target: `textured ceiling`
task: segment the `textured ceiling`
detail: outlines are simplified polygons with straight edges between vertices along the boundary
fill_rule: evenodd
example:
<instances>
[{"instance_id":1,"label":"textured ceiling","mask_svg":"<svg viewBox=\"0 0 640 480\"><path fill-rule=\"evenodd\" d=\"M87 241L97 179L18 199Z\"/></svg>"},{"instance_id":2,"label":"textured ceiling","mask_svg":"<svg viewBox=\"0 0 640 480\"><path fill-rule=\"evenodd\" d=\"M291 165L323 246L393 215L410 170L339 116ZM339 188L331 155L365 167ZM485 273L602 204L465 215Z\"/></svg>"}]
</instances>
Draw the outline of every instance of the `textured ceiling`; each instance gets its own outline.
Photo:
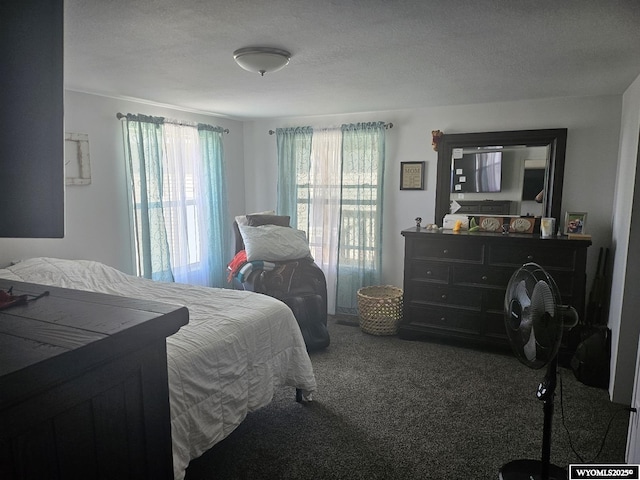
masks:
<instances>
[{"instance_id":1,"label":"textured ceiling","mask_svg":"<svg viewBox=\"0 0 640 480\"><path fill-rule=\"evenodd\" d=\"M640 0L487 0L449 1L357 0L344 1L306 0L215 0L65 0L65 84L68 89L116 97L135 99L240 119L359 112L555 97L621 94L640 73ZM261 77L241 69L233 60L232 51L246 46L273 46L291 51L291 63L283 70Z\"/></svg>"}]
</instances>

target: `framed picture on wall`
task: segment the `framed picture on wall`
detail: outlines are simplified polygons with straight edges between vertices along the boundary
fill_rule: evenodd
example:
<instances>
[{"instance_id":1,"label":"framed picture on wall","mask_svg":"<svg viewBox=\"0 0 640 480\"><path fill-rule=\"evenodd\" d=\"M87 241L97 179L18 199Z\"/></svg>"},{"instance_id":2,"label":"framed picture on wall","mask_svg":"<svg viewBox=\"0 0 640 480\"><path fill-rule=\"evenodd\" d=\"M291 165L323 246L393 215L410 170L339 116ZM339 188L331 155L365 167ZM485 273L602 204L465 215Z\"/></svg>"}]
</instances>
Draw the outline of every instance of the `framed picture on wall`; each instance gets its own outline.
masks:
<instances>
[{"instance_id":1,"label":"framed picture on wall","mask_svg":"<svg viewBox=\"0 0 640 480\"><path fill-rule=\"evenodd\" d=\"M400 187L401 190L424 190L424 176L425 162L401 162Z\"/></svg>"},{"instance_id":2,"label":"framed picture on wall","mask_svg":"<svg viewBox=\"0 0 640 480\"><path fill-rule=\"evenodd\" d=\"M587 212L566 212L565 216L564 227L564 235L573 234L582 234L586 233L586 229Z\"/></svg>"}]
</instances>

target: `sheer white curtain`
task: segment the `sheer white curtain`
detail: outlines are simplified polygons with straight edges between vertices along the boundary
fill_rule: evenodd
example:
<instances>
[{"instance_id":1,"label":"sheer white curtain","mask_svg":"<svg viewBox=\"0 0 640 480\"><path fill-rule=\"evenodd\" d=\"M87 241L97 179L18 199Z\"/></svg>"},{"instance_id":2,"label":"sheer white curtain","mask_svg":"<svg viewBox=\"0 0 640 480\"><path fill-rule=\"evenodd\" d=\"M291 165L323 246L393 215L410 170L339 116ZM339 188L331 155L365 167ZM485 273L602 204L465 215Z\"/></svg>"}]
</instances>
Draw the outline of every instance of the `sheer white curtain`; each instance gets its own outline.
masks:
<instances>
[{"instance_id":1,"label":"sheer white curtain","mask_svg":"<svg viewBox=\"0 0 640 480\"><path fill-rule=\"evenodd\" d=\"M207 250L206 228L204 214L206 210L202 202L206 196L203 191L204 187L202 182L205 177L200 153L199 136L196 126L173 123L164 123L164 139L166 155L165 171L163 177L164 216L166 225L173 274L176 282L200 285L209 285Z\"/></svg>"},{"instance_id":2,"label":"sheer white curtain","mask_svg":"<svg viewBox=\"0 0 640 480\"><path fill-rule=\"evenodd\" d=\"M309 206L309 235L311 252L315 261L325 273L327 284L327 306L329 314L335 314L338 261L341 199L342 155L342 130L338 127L326 129L314 129L311 152L310 173L310 196L313 200Z\"/></svg>"},{"instance_id":3,"label":"sheer white curtain","mask_svg":"<svg viewBox=\"0 0 640 480\"><path fill-rule=\"evenodd\" d=\"M357 314L357 291L360 287L379 284L381 273L383 178L385 151L385 124L381 122L342 125L336 128L321 129L306 127L277 129L278 143L278 210L280 214L291 215L294 226L308 233L311 252L315 261L325 273L328 293L328 313Z\"/></svg>"}]
</instances>

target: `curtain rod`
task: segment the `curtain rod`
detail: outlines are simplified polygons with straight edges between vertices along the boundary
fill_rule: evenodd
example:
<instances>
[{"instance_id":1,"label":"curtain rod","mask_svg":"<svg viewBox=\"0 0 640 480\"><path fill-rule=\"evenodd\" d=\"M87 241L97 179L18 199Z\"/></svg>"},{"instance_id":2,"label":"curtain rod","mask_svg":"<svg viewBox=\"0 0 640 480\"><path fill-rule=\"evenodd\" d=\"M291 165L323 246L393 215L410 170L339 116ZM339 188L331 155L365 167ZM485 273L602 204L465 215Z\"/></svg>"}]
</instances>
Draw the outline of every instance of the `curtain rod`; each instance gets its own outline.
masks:
<instances>
[{"instance_id":1,"label":"curtain rod","mask_svg":"<svg viewBox=\"0 0 640 480\"><path fill-rule=\"evenodd\" d=\"M164 119L165 123L167 123L179 125L190 125L189 123L185 122L173 121ZM120 120L127 117L127 115L119 112L117 114L116 112L116 117L119 121ZM229 134L230 130L228 128L222 130L224 133Z\"/></svg>"},{"instance_id":2,"label":"curtain rod","mask_svg":"<svg viewBox=\"0 0 640 480\"><path fill-rule=\"evenodd\" d=\"M389 129L393 128L393 123L386 123L388 124L384 124L384 128L387 129ZM269 135L272 135L276 133L276 131L274 130L270 130L268 131Z\"/></svg>"}]
</instances>

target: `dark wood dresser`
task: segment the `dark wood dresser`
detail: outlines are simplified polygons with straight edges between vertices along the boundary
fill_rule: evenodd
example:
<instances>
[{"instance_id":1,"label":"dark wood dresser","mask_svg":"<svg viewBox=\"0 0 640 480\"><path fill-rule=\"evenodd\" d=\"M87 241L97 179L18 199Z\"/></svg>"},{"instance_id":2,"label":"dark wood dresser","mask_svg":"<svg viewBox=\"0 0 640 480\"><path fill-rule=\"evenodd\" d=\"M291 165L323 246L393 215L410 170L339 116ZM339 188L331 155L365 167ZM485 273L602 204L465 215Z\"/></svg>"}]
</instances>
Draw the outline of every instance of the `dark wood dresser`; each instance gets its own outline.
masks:
<instances>
[{"instance_id":1,"label":"dark wood dresser","mask_svg":"<svg viewBox=\"0 0 640 480\"><path fill-rule=\"evenodd\" d=\"M590 240L570 240L566 237L540 238L539 234L505 234L477 232L428 231L414 227L401 232L405 239L403 318L399 326L399 337L404 338L436 337L469 341L488 345L509 347L503 317L504 299L507 285L513 273L525 263L534 262L543 267L557 283L564 304L573 306L582 319L585 311L586 255ZM575 346L574 334L565 333L561 355L567 356Z\"/></svg>"},{"instance_id":2,"label":"dark wood dresser","mask_svg":"<svg viewBox=\"0 0 640 480\"><path fill-rule=\"evenodd\" d=\"M0 479L97 479L134 478L173 479L173 471L167 372L166 338L188 322L188 309L159 303L67 289L0 280L0 289L7 290L13 285L13 293L37 295L49 290L49 295L23 305L0 311Z\"/></svg>"}]
</instances>

